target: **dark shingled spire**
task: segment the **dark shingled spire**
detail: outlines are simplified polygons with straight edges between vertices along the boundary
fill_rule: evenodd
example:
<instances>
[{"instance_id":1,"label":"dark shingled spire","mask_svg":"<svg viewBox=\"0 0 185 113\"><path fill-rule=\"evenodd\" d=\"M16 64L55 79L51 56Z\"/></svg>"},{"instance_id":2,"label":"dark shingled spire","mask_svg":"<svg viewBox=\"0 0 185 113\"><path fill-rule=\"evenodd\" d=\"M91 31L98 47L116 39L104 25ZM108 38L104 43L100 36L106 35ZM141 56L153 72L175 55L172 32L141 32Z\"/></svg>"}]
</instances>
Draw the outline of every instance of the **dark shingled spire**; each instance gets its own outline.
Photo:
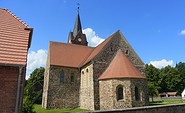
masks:
<instances>
[{"instance_id":1,"label":"dark shingled spire","mask_svg":"<svg viewBox=\"0 0 185 113\"><path fill-rule=\"evenodd\" d=\"M77 15L75 24L73 32L73 36L76 37L79 32L82 32L81 21L80 20L80 16L78 12L78 15Z\"/></svg>"},{"instance_id":2,"label":"dark shingled spire","mask_svg":"<svg viewBox=\"0 0 185 113\"><path fill-rule=\"evenodd\" d=\"M86 35L82 33L82 28L80 19L79 10L79 5L78 8L77 12L78 10L78 12L75 23L74 27L73 32L70 32L68 38L68 43L81 45L86 46L88 45L87 38L86 40Z\"/></svg>"}]
</instances>

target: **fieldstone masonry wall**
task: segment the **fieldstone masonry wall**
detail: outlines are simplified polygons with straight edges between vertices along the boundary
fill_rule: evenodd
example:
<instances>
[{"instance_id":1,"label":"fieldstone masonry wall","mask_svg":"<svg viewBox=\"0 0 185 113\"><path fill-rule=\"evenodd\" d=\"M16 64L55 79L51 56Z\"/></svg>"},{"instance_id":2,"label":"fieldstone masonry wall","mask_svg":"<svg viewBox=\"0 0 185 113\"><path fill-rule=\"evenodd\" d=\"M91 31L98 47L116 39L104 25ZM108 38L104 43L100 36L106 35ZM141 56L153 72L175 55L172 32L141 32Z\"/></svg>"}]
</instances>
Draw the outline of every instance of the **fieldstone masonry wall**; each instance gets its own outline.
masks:
<instances>
[{"instance_id":1,"label":"fieldstone masonry wall","mask_svg":"<svg viewBox=\"0 0 185 113\"><path fill-rule=\"evenodd\" d=\"M147 86L146 80L138 80L140 81L130 80L132 81L126 80L99 81L98 79L108 66L120 48L122 51L143 75L145 76L144 71L144 64L128 43L121 33L115 33L111 39L100 52L100 53L87 64L80 69L76 68L72 68L53 66L46 65L46 69L44 81L45 81L44 85L43 98L43 104L42 102L44 108L71 108L80 107L86 109L94 110L105 109L116 109L122 107L127 108L125 107L139 106L144 105L148 102L148 98L146 92L141 87L139 90L142 96L142 101L146 102L137 102L133 101L134 95L132 97L133 91L134 84L135 85L141 86L145 89ZM122 84L126 88L125 97L127 97L124 102L118 102L115 99L115 88L118 83ZM64 83L60 83L60 76L63 69L65 76ZM70 82L71 73L74 73L75 77L74 83ZM47 64L51 64L48 61ZM49 60L49 54L48 57ZM128 88L131 87L131 89Z\"/></svg>"},{"instance_id":2,"label":"fieldstone masonry wall","mask_svg":"<svg viewBox=\"0 0 185 113\"><path fill-rule=\"evenodd\" d=\"M136 107L147 105L148 105L148 99L147 101L148 96L146 95L147 90L145 89L143 89L147 87L147 85L144 79L109 79L105 80L101 80L99 83L100 87L100 110L104 110L119 109L127 108ZM123 85L123 95L124 95L122 100L117 100L116 88L121 85L122 87ZM135 100L135 87L138 87L139 89L139 93L143 93L141 94L140 95L140 100Z\"/></svg>"},{"instance_id":3,"label":"fieldstone masonry wall","mask_svg":"<svg viewBox=\"0 0 185 113\"><path fill-rule=\"evenodd\" d=\"M79 96L80 78L80 74L78 69L74 68L59 67L55 66L51 66L50 69L49 82L48 95L47 100L48 108L74 108L79 107ZM62 70L64 73L64 82L61 82L60 79ZM74 80L72 83L71 78L71 74L74 74Z\"/></svg>"},{"instance_id":4,"label":"fieldstone masonry wall","mask_svg":"<svg viewBox=\"0 0 185 113\"><path fill-rule=\"evenodd\" d=\"M137 54L136 54L132 48L126 40L120 33L116 33L109 43L102 49L104 50L100 52L102 53L97 55L93 60L94 65L93 69L94 79L94 96L95 108L96 110L100 109L100 106L99 83L98 79L108 66L114 57L114 56L119 49L121 49L129 59L144 76L145 76L145 69L144 64Z\"/></svg>"},{"instance_id":5,"label":"fieldstone masonry wall","mask_svg":"<svg viewBox=\"0 0 185 113\"><path fill-rule=\"evenodd\" d=\"M145 106L149 104L148 88L147 84L146 79L131 79L131 85L130 85L132 96L131 94L132 98L132 107L136 107ZM139 91L139 97L140 95L139 101L135 100L135 87L137 87Z\"/></svg>"}]
</instances>

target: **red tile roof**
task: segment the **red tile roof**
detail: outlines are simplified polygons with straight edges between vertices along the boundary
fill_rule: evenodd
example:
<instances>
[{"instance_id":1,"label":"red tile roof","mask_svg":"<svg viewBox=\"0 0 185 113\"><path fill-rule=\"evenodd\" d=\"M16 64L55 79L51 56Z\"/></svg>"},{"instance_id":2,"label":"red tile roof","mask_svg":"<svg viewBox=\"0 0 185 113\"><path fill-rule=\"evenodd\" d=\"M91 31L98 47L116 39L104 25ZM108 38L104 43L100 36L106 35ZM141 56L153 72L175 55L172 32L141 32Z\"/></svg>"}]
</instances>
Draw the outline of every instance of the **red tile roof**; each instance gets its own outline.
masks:
<instances>
[{"instance_id":1,"label":"red tile roof","mask_svg":"<svg viewBox=\"0 0 185 113\"><path fill-rule=\"evenodd\" d=\"M106 39L106 40L96 47L80 46L81 45L71 44L68 43L68 44L57 42L50 42L49 53L50 51L50 63L51 65L55 65L69 67L74 67L78 68L84 65L94 58L100 51L102 51L105 46L118 32L117 32L113 34L113 35Z\"/></svg>"},{"instance_id":2,"label":"red tile roof","mask_svg":"<svg viewBox=\"0 0 185 113\"><path fill-rule=\"evenodd\" d=\"M82 63L80 62L84 62L85 59L90 55L94 48L92 47L76 45L77 44L68 44L57 42L50 42L49 52L50 56L50 63L51 65L55 65L69 67L80 67L78 66Z\"/></svg>"},{"instance_id":3,"label":"red tile roof","mask_svg":"<svg viewBox=\"0 0 185 113\"><path fill-rule=\"evenodd\" d=\"M27 25L12 13L9 10L0 8L0 64L18 64L25 65L26 63L27 56L27 52L31 42L32 28L29 28L28 25Z\"/></svg>"},{"instance_id":4,"label":"red tile roof","mask_svg":"<svg viewBox=\"0 0 185 113\"><path fill-rule=\"evenodd\" d=\"M101 52L99 51L103 51L103 48L109 43L112 38L117 36L119 33L119 31L116 32L109 37L96 47L94 49L90 55L91 56L87 56L89 57L84 61L86 62L83 62L83 65L87 63L95 57L97 56L95 55L97 55Z\"/></svg>"},{"instance_id":5,"label":"red tile roof","mask_svg":"<svg viewBox=\"0 0 185 113\"><path fill-rule=\"evenodd\" d=\"M121 50L118 50L118 51L108 67L105 71L99 78L100 80L104 79L119 78L145 78L134 65L124 54Z\"/></svg>"}]
</instances>

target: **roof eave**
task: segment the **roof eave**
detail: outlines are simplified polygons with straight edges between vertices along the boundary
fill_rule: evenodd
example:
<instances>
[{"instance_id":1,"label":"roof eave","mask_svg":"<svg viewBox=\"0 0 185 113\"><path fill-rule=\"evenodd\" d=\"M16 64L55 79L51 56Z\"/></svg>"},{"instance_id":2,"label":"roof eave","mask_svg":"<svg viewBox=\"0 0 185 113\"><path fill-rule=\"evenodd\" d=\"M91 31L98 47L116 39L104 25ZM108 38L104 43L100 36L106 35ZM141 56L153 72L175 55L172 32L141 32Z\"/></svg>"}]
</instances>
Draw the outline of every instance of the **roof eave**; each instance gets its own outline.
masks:
<instances>
[{"instance_id":1,"label":"roof eave","mask_svg":"<svg viewBox=\"0 0 185 113\"><path fill-rule=\"evenodd\" d=\"M32 47L31 46L32 37L33 33L33 28L25 28L25 30L29 30L30 31L29 36L28 48Z\"/></svg>"},{"instance_id":2,"label":"roof eave","mask_svg":"<svg viewBox=\"0 0 185 113\"><path fill-rule=\"evenodd\" d=\"M100 78L97 80L104 80L117 79L146 79L146 77L116 77L114 78Z\"/></svg>"}]
</instances>

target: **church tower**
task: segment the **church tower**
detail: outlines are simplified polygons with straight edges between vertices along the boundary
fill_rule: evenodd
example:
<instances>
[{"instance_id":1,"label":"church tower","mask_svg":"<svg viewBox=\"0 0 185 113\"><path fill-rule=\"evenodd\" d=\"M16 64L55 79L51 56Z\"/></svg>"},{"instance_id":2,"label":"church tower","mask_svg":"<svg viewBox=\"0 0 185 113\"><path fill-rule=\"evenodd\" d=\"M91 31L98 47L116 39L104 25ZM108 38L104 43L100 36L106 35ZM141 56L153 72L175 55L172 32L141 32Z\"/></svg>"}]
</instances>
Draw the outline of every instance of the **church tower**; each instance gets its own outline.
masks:
<instances>
[{"instance_id":1,"label":"church tower","mask_svg":"<svg viewBox=\"0 0 185 113\"><path fill-rule=\"evenodd\" d=\"M88 45L87 38L86 40L86 35L82 33L82 29L81 24L79 12L79 6L78 8L78 13L76 19L76 21L74 27L73 32L70 32L68 38L68 43L81 45L86 46Z\"/></svg>"}]
</instances>

